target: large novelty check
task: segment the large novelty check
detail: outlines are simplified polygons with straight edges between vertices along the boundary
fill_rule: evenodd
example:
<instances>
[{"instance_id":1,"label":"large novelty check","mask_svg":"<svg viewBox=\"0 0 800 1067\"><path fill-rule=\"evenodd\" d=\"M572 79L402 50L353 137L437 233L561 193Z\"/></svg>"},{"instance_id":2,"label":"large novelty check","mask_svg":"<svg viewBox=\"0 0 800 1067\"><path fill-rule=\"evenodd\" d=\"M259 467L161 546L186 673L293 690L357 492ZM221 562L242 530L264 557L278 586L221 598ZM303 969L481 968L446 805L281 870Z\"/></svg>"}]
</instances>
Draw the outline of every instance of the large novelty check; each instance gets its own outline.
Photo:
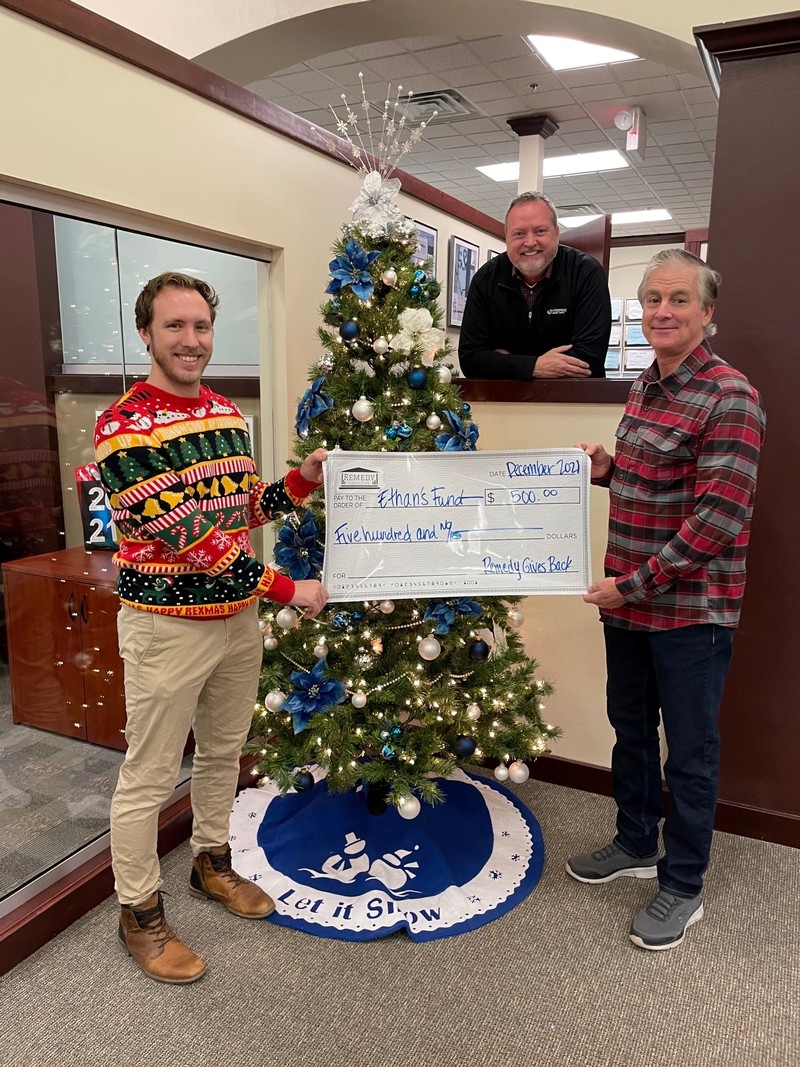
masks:
<instances>
[{"instance_id":1,"label":"large novelty check","mask_svg":"<svg viewBox=\"0 0 800 1067\"><path fill-rule=\"evenodd\" d=\"M492 452L422 453L365 453L331 452L325 465L326 541L322 579L332 601L483 595L582 594L590 583L589 506L589 461L579 448Z\"/></svg>"}]
</instances>

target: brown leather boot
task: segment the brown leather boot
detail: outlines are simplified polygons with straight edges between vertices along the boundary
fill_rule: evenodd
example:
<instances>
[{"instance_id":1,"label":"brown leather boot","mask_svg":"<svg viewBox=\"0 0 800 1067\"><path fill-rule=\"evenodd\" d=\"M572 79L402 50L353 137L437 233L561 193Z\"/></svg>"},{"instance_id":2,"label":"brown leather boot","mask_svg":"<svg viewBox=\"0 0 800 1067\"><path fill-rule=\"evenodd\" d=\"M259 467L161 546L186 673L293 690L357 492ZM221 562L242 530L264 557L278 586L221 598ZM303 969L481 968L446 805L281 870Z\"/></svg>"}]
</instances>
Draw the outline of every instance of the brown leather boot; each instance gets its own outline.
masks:
<instances>
[{"instance_id":1,"label":"brown leather boot","mask_svg":"<svg viewBox=\"0 0 800 1067\"><path fill-rule=\"evenodd\" d=\"M233 914L245 918L258 919L266 917L275 909L274 901L262 890L252 882L242 877L234 871L231 865L231 851L228 845L224 849L201 852L194 858L190 878L190 893L197 897L204 897L220 902Z\"/></svg>"},{"instance_id":2,"label":"brown leather boot","mask_svg":"<svg viewBox=\"0 0 800 1067\"><path fill-rule=\"evenodd\" d=\"M187 984L195 981L205 972L205 964L191 949L179 940L165 919L162 894L159 890L150 898L138 906L121 905L118 935L122 946L147 975L156 981L175 984Z\"/></svg>"}]
</instances>

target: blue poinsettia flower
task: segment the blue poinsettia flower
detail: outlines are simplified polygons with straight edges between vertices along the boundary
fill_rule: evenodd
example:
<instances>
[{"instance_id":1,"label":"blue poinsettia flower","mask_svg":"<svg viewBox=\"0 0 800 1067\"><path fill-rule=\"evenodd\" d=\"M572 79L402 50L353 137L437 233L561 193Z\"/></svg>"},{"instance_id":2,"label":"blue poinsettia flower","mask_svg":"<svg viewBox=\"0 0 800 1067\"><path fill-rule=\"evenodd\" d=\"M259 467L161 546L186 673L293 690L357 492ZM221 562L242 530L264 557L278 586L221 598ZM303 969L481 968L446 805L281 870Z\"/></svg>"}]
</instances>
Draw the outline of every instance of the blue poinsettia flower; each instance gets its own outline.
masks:
<instances>
[{"instance_id":1,"label":"blue poinsettia flower","mask_svg":"<svg viewBox=\"0 0 800 1067\"><path fill-rule=\"evenodd\" d=\"M369 266L380 255L380 251L365 252L354 238L350 238L345 245L345 252L337 256L329 265L332 278L326 289L326 293L336 294L349 285L357 297L365 302L373 295L374 287L369 272Z\"/></svg>"},{"instance_id":2,"label":"blue poinsettia flower","mask_svg":"<svg viewBox=\"0 0 800 1067\"><path fill-rule=\"evenodd\" d=\"M424 620L436 621L436 633L441 634L448 634L458 614L477 618L483 614L483 608L475 601L469 598L461 598L455 601L451 600L428 606L424 615Z\"/></svg>"},{"instance_id":3,"label":"blue poinsettia flower","mask_svg":"<svg viewBox=\"0 0 800 1067\"><path fill-rule=\"evenodd\" d=\"M307 510L299 524L289 521L282 526L278 534L279 545L275 549L274 557L278 565L287 569L290 577L296 581L318 576L321 571L323 563L323 552L318 542L318 529L311 511Z\"/></svg>"},{"instance_id":4,"label":"blue poinsettia flower","mask_svg":"<svg viewBox=\"0 0 800 1067\"><path fill-rule=\"evenodd\" d=\"M478 426L473 421L466 424L453 412L446 409L444 413L450 425L452 433L444 432L436 437L435 442L438 448L443 451L461 451L476 450L476 444L479 434Z\"/></svg>"},{"instance_id":5,"label":"blue poinsettia flower","mask_svg":"<svg viewBox=\"0 0 800 1067\"><path fill-rule=\"evenodd\" d=\"M281 710L293 714L294 733L300 733L306 728L313 715L331 708L342 701L346 693L344 684L335 678L326 679L327 663L326 659L319 659L310 672L296 671L291 672L290 678L295 687Z\"/></svg>"},{"instance_id":6,"label":"blue poinsettia flower","mask_svg":"<svg viewBox=\"0 0 800 1067\"><path fill-rule=\"evenodd\" d=\"M298 404L295 423L298 434L304 438L308 436L311 420L332 408L334 403L331 397L320 390L326 378L322 376L315 380L310 388L306 391Z\"/></svg>"}]
</instances>

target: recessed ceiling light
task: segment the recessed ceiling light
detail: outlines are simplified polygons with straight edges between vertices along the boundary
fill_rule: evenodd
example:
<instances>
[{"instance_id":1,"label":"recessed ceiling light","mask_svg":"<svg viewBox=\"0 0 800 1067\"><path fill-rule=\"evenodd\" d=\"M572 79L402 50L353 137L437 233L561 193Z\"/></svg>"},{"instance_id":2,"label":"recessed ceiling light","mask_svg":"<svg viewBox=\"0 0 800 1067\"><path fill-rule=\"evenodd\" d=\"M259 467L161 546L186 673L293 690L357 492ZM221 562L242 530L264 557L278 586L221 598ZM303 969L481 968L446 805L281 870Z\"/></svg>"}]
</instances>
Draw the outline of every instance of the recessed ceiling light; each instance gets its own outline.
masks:
<instances>
[{"instance_id":1,"label":"recessed ceiling light","mask_svg":"<svg viewBox=\"0 0 800 1067\"><path fill-rule=\"evenodd\" d=\"M672 219L671 214L664 209L643 209L643 210L620 212L616 212L612 214L612 224L617 225L622 225L634 223L668 221Z\"/></svg>"},{"instance_id":2,"label":"recessed ceiling light","mask_svg":"<svg viewBox=\"0 0 800 1067\"><path fill-rule=\"evenodd\" d=\"M640 57L635 54L612 48L588 43L573 39L549 36L528 35L527 40L554 71L566 70L639 59Z\"/></svg>"},{"instance_id":3,"label":"recessed ceiling light","mask_svg":"<svg viewBox=\"0 0 800 1067\"><path fill-rule=\"evenodd\" d=\"M608 150L545 158L543 165L543 174L544 178L616 169L628 167L629 163L618 150ZM475 169L498 182L518 181L519 177L519 161L509 163L480 166Z\"/></svg>"},{"instance_id":4,"label":"recessed ceiling light","mask_svg":"<svg viewBox=\"0 0 800 1067\"><path fill-rule=\"evenodd\" d=\"M583 215L569 216L565 217L559 214L558 220L560 228L574 228L596 220L600 218L600 214Z\"/></svg>"}]
</instances>

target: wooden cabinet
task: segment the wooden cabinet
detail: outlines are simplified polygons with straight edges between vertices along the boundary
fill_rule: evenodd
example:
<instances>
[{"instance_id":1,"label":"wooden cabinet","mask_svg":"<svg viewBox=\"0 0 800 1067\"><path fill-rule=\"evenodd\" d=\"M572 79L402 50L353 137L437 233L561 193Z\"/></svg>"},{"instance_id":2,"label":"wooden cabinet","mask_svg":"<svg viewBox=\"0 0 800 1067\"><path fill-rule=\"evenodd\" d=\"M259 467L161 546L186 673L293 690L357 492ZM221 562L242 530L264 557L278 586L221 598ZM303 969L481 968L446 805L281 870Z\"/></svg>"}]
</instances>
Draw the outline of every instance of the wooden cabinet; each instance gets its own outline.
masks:
<instances>
[{"instance_id":1,"label":"wooden cabinet","mask_svg":"<svg viewBox=\"0 0 800 1067\"><path fill-rule=\"evenodd\" d=\"M3 565L5 604L9 651L13 721L124 751L125 715L123 665L119 656L116 623L119 601L115 591L116 575L110 552L88 553L81 547L21 559Z\"/></svg>"}]
</instances>

